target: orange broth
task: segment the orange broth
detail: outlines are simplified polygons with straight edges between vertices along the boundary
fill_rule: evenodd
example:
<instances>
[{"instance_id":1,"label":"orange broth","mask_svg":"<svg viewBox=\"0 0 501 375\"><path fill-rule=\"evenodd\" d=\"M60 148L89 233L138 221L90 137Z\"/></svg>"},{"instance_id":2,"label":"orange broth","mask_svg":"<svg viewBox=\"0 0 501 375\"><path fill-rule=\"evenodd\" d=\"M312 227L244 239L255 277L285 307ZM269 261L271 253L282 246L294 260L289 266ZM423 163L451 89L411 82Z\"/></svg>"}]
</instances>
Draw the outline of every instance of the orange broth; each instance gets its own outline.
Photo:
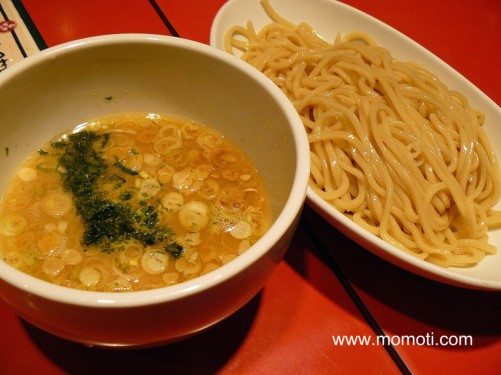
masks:
<instances>
[{"instance_id":1,"label":"orange broth","mask_svg":"<svg viewBox=\"0 0 501 375\"><path fill-rule=\"evenodd\" d=\"M176 284L210 272L230 261L253 245L270 226L269 202L263 182L251 160L228 139L206 126L189 120L156 114L129 113L96 120L83 125L46 145L24 162L8 186L0 206L0 255L10 265L35 277L66 287L95 291L118 292L146 290ZM72 169L64 166L61 157L71 135L76 133L97 135L92 147L98 161L104 165L104 171L93 185L91 198L98 202L106 202L109 206L92 213L93 218L106 216L113 222L112 208L129 215L128 227L141 228L138 236L105 232L106 225L94 225L92 234L86 233L89 227L84 217L92 215L77 210L82 204L64 182ZM156 230L156 239L146 229Z\"/></svg>"}]
</instances>

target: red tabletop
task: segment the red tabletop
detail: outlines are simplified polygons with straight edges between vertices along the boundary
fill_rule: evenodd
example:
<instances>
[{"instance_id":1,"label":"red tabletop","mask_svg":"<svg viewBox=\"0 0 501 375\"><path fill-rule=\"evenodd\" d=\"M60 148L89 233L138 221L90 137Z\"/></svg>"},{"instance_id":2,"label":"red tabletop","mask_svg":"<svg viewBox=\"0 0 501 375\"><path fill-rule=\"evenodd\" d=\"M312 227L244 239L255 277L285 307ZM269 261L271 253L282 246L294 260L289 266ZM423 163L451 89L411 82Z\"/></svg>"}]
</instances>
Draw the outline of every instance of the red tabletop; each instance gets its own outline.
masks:
<instances>
[{"instance_id":1,"label":"red tabletop","mask_svg":"<svg viewBox=\"0 0 501 375\"><path fill-rule=\"evenodd\" d=\"M501 293L468 290L437 283L406 272L374 256L336 231L307 206L295 238L285 258L260 294L230 318L200 335L178 343L150 349L132 350L105 350L85 347L54 337L22 321L0 300L0 374L332 374L396 374L400 373L427 374L492 374L501 372ZM0 0L0 21L16 18L17 25L26 25L39 49L84 37L111 33L134 32L173 35L208 43L212 19L226 0L85 0ZM459 1L413 0L343 0L349 4L378 18L409 36L447 62L497 102L501 104L501 75L499 71L501 30L501 2L494 0ZM391 345L376 345L376 336L383 334L392 337ZM343 339L370 340L365 343L334 342ZM440 338L449 340L449 344L439 344ZM406 337L415 339L414 344L405 341ZM0 41L0 57L4 47ZM34 52L28 48L25 55Z\"/></svg>"}]
</instances>

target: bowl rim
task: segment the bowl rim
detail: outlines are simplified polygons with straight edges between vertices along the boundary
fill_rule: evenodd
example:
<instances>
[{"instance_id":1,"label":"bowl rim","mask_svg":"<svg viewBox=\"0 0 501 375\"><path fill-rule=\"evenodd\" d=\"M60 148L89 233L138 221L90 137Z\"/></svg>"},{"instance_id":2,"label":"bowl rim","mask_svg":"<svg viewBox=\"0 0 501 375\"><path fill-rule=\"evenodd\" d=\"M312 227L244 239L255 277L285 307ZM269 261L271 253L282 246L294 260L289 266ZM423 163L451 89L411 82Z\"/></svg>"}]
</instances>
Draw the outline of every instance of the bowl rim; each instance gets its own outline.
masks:
<instances>
[{"instance_id":1,"label":"bowl rim","mask_svg":"<svg viewBox=\"0 0 501 375\"><path fill-rule=\"evenodd\" d=\"M52 59L76 49L85 49L117 44L139 43L186 49L205 56L232 67L252 78L263 90L273 96L288 122L296 152L296 169L288 197L282 209L266 233L251 248L227 264L206 274L180 284L149 290L118 293L79 290L50 283L20 271L0 260L0 280L25 292L53 301L67 304L98 308L134 307L157 304L181 299L214 287L235 276L265 255L281 238L293 224L300 213L306 197L310 166L308 141L301 121L293 106L282 91L257 70L239 59L213 47L202 43L182 38L163 35L134 33L113 34L90 37L68 42L48 48L25 58L3 72L0 82L0 91L4 83L30 69L34 69L48 58Z\"/></svg>"}]
</instances>

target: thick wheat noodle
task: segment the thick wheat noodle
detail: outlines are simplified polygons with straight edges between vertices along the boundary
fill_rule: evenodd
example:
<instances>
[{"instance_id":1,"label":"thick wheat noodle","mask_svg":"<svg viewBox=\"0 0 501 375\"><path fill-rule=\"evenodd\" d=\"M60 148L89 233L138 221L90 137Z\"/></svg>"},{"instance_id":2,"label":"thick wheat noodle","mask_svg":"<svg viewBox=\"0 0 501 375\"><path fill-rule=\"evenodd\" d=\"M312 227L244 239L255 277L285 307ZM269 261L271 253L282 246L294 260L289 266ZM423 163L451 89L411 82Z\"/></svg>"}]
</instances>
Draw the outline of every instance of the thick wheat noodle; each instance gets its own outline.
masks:
<instances>
[{"instance_id":1,"label":"thick wheat noodle","mask_svg":"<svg viewBox=\"0 0 501 375\"><path fill-rule=\"evenodd\" d=\"M344 36L338 35L333 43L329 43L317 34L311 26L304 23L296 25L282 17L264 0L263 5L273 22L256 32L250 20L245 27L235 26L228 31L224 40L227 52L242 51L242 58L264 73L285 92L302 118L310 142L311 156L310 187L321 197L367 230L395 246L418 257L443 266L467 266L477 264L487 253L496 253L496 248L488 243L488 228L501 225L501 213L492 209L501 194L500 169L496 157L481 126L485 119L484 113L471 107L463 95L449 89L432 73L416 63L399 61L367 34L354 32Z\"/></svg>"}]
</instances>

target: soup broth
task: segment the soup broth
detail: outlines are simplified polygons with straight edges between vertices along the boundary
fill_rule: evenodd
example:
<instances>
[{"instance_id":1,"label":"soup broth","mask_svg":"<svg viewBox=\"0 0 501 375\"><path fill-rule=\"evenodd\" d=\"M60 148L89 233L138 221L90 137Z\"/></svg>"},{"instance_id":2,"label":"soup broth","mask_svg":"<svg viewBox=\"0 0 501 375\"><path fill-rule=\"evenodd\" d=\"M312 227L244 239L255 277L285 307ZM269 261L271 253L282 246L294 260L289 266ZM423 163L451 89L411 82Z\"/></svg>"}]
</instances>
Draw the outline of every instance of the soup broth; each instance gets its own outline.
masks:
<instances>
[{"instance_id":1,"label":"soup broth","mask_svg":"<svg viewBox=\"0 0 501 375\"><path fill-rule=\"evenodd\" d=\"M176 284L215 270L244 252L264 234L270 223L269 203L263 182L249 158L225 137L206 126L189 120L164 115L129 113L89 122L49 143L25 161L8 186L0 206L0 250L4 261L16 268L41 279L67 287L86 290L119 292L145 290Z\"/></svg>"}]
</instances>

